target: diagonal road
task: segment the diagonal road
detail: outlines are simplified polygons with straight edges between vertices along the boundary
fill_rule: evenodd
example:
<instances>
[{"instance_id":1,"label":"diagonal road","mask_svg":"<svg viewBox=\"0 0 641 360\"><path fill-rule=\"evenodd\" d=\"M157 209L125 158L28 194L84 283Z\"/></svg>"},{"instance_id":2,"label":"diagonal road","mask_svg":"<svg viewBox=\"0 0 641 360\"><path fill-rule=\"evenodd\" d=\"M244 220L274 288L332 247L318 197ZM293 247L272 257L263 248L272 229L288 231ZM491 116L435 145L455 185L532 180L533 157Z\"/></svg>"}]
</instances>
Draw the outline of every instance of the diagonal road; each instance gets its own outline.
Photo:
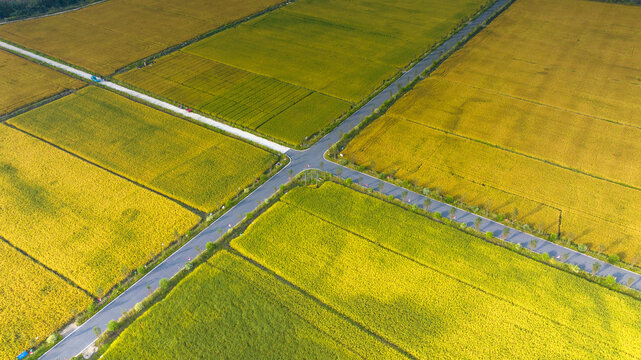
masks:
<instances>
[{"instance_id":1,"label":"diagonal road","mask_svg":"<svg viewBox=\"0 0 641 360\"><path fill-rule=\"evenodd\" d=\"M116 91L215 127L221 130L287 155L291 161L287 166L250 194L128 289L43 355L41 359L68 359L79 354L96 340L93 327L105 329L109 321L120 318L122 313L131 309L149 294L148 285L153 292L162 278L170 278L183 268L188 261L198 255L197 249L204 249L207 242L219 240L220 234L237 225L246 213L254 211L260 204L273 195L280 186L289 182L289 172L297 174L308 169L319 169L336 174L345 179L349 178L363 186L378 189L379 183L383 183L381 192L401 199L405 190L395 185L326 160L323 155L329 147L338 141L343 134L348 132L405 86L463 41L474 35L475 31L486 24L493 16L510 4L512 0L498 0L496 3L433 51L310 148L304 151L297 151L203 116L189 112L149 96L107 81L102 80L101 84ZM538 244L533 251L560 258L563 254L567 254L567 263L574 264L587 271L591 271L593 262L600 263L601 269L597 274L602 276L613 275L619 283L626 284L629 278L633 279L633 288L641 290L641 275L606 263L586 255L511 228L506 241L528 247L531 240L536 239ZM85 72L0 41L0 48L25 56L90 81L92 75ZM505 226L483 217L479 229L484 232L491 232L497 237L501 235ZM479 216L457 208L455 214L456 221L472 227ZM428 211L440 213L447 218L453 206L431 199ZM406 192L405 201L423 208L426 197L415 192Z\"/></svg>"},{"instance_id":2,"label":"diagonal road","mask_svg":"<svg viewBox=\"0 0 641 360\"><path fill-rule=\"evenodd\" d=\"M220 130L263 146L280 153L285 153L291 149L276 143L239 129L186 110L136 91L119 85L109 81L101 80L99 83L103 86L136 99L156 106L174 113L216 128ZM74 75L86 81L93 81L94 76L89 73L23 49L19 47L0 41L0 47L6 50L29 58L48 65L52 67Z\"/></svg>"}]
</instances>

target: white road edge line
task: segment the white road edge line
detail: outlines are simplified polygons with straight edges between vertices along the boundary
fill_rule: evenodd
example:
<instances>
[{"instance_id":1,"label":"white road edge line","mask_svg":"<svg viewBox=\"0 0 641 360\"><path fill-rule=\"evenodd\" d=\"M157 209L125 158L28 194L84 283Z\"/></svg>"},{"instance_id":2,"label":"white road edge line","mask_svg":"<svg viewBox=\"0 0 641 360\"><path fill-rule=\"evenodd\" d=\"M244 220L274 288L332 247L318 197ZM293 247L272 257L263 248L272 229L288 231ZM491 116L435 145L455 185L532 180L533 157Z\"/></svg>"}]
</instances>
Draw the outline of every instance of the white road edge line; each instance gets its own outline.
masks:
<instances>
[{"instance_id":1,"label":"white road edge line","mask_svg":"<svg viewBox=\"0 0 641 360\"><path fill-rule=\"evenodd\" d=\"M286 153L290 148L276 143L245 131L186 110L152 97L116 84L108 81L100 81L100 84L119 92L124 93L172 112L208 125L251 142L264 146L279 153ZM11 52L20 54L25 56L50 65L54 67L75 75L87 81L92 81L92 74L77 69L15 46L2 41L0 41L0 47Z\"/></svg>"}]
</instances>

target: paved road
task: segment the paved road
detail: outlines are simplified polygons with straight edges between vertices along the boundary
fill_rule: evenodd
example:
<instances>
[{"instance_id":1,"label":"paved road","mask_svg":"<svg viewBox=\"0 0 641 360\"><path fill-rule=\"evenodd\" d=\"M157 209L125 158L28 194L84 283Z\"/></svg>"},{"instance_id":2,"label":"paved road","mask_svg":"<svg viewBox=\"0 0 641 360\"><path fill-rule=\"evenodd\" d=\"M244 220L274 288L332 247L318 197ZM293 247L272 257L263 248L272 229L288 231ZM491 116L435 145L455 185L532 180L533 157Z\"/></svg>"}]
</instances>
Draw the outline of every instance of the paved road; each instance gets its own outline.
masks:
<instances>
[{"instance_id":1,"label":"paved road","mask_svg":"<svg viewBox=\"0 0 641 360\"><path fill-rule=\"evenodd\" d=\"M101 81L100 84L115 91L126 94L137 99L154 105L169 111L192 119L219 129L225 132L264 146L280 153L285 153L291 149L276 143L239 129L192 112L185 110L173 105L136 91L116 84L108 81ZM58 62L4 42L0 40L0 48L16 53L49 65L57 69L70 73L87 81L92 81L92 74L86 72Z\"/></svg>"},{"instance_id":2,"label":"paved road","mask_svg":"<svg viewBox=\"0 0 641 360\"><path fill-rule=\"evenodd\" d=\"M273 195L278 188L289 181L289 170L295 175L307 169L321 169L337 174L346 179L350 178L364 186L378 189L380 180L325 160L323 156L326 150L340 139L342 133L346 133L393 95L400 88L408 84L461 41L465 39L501 9L509 4L511 0L500 0L395 81L331 132L306 151L296 151L199 115L187 112L172 105L109 82L103 82L104 85L177 113L211 125L245 139L259 143L287 155L292 160L287 166L231 209L197 236L191 240L142 278L90 319L42 356L41 359L68 359L80 353L95 341L94 327L105 329L108 322L119 317L148 295L147 285L155 291L161 278L170 278L183 268L190 258L197 256L197 248L204 249L207 242L219 240L219 229L224 232L238 224L245 214L254 210L261 203ZM601 262L593 258L538 238L538 244L534 251L556 257L568 253L568 262L590 272L595 261L602 265L598 275L611 275L624 285L631 276L634 280L633 288L641 290L641 275ZM89 80L91 75L0 41L0 47L19 53ZM534 236L511 229L507 241L527 247ZM485 232L490 231L499 237L505 225L483 218L479 229ZM471 227L478 216L457 208L454 219ZM449 216L451 206L432 199L429 211ZM383 181L382 193L400 198L404 189ZM404 201L423 207L425 196L409 191Z\"/></svg>"}]
</instances>

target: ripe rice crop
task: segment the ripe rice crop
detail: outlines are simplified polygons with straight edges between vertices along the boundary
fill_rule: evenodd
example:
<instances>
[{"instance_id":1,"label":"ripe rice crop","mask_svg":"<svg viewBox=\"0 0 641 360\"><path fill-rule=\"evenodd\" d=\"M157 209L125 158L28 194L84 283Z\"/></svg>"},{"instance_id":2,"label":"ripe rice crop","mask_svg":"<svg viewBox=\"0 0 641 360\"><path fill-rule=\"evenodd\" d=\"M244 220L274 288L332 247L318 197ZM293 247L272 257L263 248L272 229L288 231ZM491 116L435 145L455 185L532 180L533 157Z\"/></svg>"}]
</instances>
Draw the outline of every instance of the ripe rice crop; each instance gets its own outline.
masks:
<instances>
[{"instance_id":1,"label":"ripe rice crop","mask_svg":"<svg viewBox=\"0 0 641 360\"><path fill-rule=\"evenodd\" d=\"M232 247L271 270L334 309L419 358L591 358L610 359L633 358L641 352L640 331L641 302L560 270L550 267L393 205L330 183L318 189L300 188L291 191L249 227L242 236L232 241Z\"/></svg>"},{"instance_id":2,"label":"ripe rice crop","mask_svg":"<svg viewBox=\"0 0 641 360\"><path fill-rule=\"evenodd\" d=\"M358 163L369 164L373 161L376 169L396 173L397 177L413 181L422 186L439 189L442 194L456 196L470 205L483 206L499 213L512 214L516 207L519 213L519 220L556 233L559 219L563 235L579 243L585 243L595 250L602 246L609 253L623 254L628 261L641 254L641 231L634 215L641 211L641 193L634 189L558 167L542 161L519 155L477 142L450 135L407 121L403 121L391 115L386 115L369 126L352 142L343 153Z\"/></svg>"},{"instance_id":3,"label":"ripe rice crop","mask_svg":"<svg viewBox=\"0 0 641 360\"><path fill-rule=\"evenodd\" d=\"M39 65L0 49L0 115L5 114L29 104L43 99L66 90L76 88L84 84L79 81L43 66Z\"/></svg>"},{"instance_id":4,"label":"ripe rice crop","mask_svg":"<svg viewBox=\"0 0 641 360\"><path fill-rule=\"evenodd\" d=\"M251 0L239 1L217 0L181 0L180 2L159 0L110 0L75 11L53 16L30 20L20 21L0 26L0 37L39 51L101 74L107 75L133 62L212 30L225 24L263 10L280 2L280 0Z\"/></svg>"},{"instance_id":5,"label":"ripe rice crop","mask_svg":"<svg viewBox=\"0 0 641 360\"><path fill-rule=\"evenodd\" d=\"M239 188L247 186L278 160L277 156L259 148L153 109L96 87L88 87L76 93L11 119L12 125L36 135L111 170L203 211L212 212L237 193Z\"/></svg>"},{"instance_id":6,"label":"ripe rice crop","mask_svg":"<svg viewBox=\"0 0 641 360\"><path fill-rule=\"evenodd\" d=\"M19 353L33 345L32 341L39 337L39 342L71 320L74 314L86 308L92 302L91 298L59 277L33 261L8 245L4 241L0 241L0 306L0 357L4 359L14 358Z\"/></svg>"},{"instance_id":7,"label":"ripe rice crop","mask_svg":"<svg viewBox=\"0 0 641 360\"><path fill-rule=\"evenodd\" d=\"M556 234L559 221L562 235L574 242L586 244L593 250L615 254L635 263L641 261L641 225L636 215L641 209L641 146L637 140L641 135L641 124L637 115L641 110L638 99L641 95L641 70L633 47L641 41L641 8L579 0L525 0L516 2L485 29L449 58L427 79L421 82L353 141L342 154L346 157L424 186L439 188L444 194L457 196L473 205L482 205L496 212L509 213L518 207L520 219Z\"/></svg>"},{"instance_id":8,"label":"ripe rice crop","mask_svg":"<svg viewBox=\"0 0 641 360\"><path fill-rule=\"evenodd\" d=\"M94 166L17 130L2 125L0 129L0 220L0 235L31 256L93 294L100 296L125 277L131 271L146 262L175 239L175 234L182 234L198 222L199 217L174 202Z\"/></svg>"},{"instance_id":9,"label":"ripe rice crop","mask_svg":"<svg viewBox=\"0 0 641 360\"><path fill-rule=\"evenodd\" d=\"M446 37L461 21L489 2L485 0L425 1L420 0L384 1L338 1L300 0L262 16L187 46L178 53L158 59L154 64L117 76L123 81L218 117L292 144L299 144L334 121L354 103L360 102L403 68L437 42Z\"/></svg>"},{"instance_id":10,"label":"ripe rice crop","mask_svg":"<svg viewBox=\"0 0 641 360\"><path fill-rule=\"evenodd\" d=\"M290 287L282 283L241 258L226 251L221 251L183 280L163 301L156 304L125 330L104 355L103 359L171 359L184 358L187 354L194 358L238 358L254 359L311 358L318 359L339 358L343 359L370 358L390 359L402 358L399 353L379 342L352 324Z\"/></svg>"}]
</instances>

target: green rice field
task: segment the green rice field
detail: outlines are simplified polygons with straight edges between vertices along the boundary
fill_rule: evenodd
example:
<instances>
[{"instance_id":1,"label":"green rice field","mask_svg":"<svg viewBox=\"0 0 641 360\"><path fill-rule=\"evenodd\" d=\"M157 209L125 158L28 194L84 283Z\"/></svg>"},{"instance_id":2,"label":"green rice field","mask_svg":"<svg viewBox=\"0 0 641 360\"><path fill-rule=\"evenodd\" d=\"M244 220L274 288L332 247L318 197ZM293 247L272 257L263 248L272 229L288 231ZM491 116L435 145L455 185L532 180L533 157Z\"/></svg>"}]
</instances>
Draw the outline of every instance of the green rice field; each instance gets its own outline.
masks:
<instances>
[{"instance_id":1,"label":"green rice field","mask_svg":"<svg viewBox=\"0 0 641 360\"><path fill-rule=\"evenodd\" d=\"M462 21L472 15L489 1L481 0L456 0L445 3L437 1L402 0L392 3L380 0L337 1L301 0L195 43L152 64L117 76L116 78L161 96L291 144L299 144L331 123L378 88L408 64L449 34Z\"/></svg>"}]
</instances>

